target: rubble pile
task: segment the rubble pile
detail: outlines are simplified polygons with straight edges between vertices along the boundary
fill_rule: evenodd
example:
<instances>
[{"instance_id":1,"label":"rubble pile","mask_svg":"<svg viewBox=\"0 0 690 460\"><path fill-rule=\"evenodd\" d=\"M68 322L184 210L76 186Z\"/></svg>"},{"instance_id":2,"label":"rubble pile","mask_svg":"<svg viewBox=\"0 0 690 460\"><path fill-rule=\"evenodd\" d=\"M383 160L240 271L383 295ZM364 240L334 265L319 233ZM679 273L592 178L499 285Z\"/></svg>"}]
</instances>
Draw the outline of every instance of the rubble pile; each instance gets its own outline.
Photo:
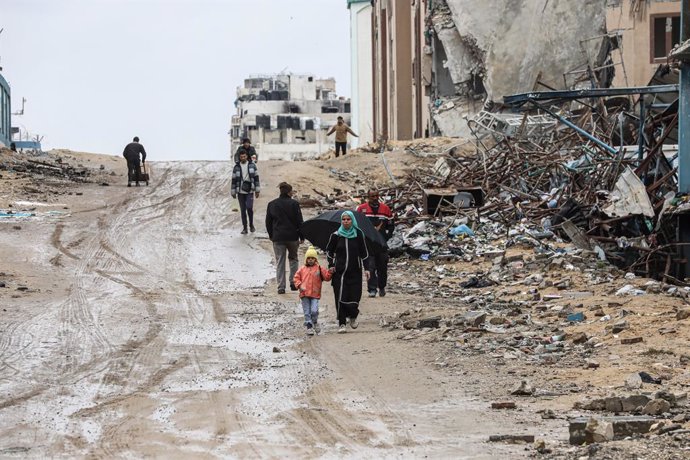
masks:
<instances>
[{"instance_id":1,"label":"rubble pile","mask_svg":"<svg viewBox=\"0 0 690 460\"><path fill-rule=\"evenodd\" d=\"M381 196L397 216L395 234L389 241L389 292L427 302L406 302L401 311L381 316L379 324L402 340L439 344L435 364L465 375L467 363L497 384L481 393L498 399L497 408L516 404L513 398L547 399L580 397L565 410L553 412L553 418L570 418L570 442L576 445L638 439L687 449L690 435L687 413L688 357L678 348L687 337L690 288L677 270L683 258L676 236L678 216L689 206L686 197L677 195L677 162L664 143L677 137L677 114L649 111L642 126L632 119L627 101L594 101L591 108L558 101L551 106L581 131L531 111L520 116L478 115L473 143L455 139L443 146L420 142L402 148L425 160L425 166L416 165L393 185L378 188ZM351 187L319 194L326 208L353 208L363 200L371 180L363 174L331 168L330 175ZM517 388L504 391L511 378Z\"/></svg>"},{"instance_id":2,"label":"rubble pile","mask_svg":"<svg viewBox=\"0 0 690 460\"><path fill-rule=\"evenodd\" d=\"M121 161L116 157L102 157L107 164L84 164L76 157L74 153L66 150L57 150L35 154L15 152L5 148L0 148L0 203L0 207L11 207L12 199L19 197L51 201L47 197L64 194L71 194L70 185L74 183L97 183L108 186L117 174L111 167L121 165Z\"/></svg>"}]
</instances>

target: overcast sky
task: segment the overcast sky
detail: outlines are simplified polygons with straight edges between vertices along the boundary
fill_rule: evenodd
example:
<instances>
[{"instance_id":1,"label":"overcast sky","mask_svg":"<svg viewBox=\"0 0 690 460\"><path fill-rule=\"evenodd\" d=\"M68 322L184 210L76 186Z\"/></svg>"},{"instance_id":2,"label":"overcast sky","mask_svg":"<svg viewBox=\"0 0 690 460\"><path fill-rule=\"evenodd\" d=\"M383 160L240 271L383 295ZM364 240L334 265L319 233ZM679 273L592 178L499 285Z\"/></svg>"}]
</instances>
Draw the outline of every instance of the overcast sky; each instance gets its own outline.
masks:
<instances>
[{"instance_id":1,"label":"overcast sky","mask_svg":"<svg viewBox=\"0 0 690 460\"><path fill-rule=\"evenodd\" d=\"M345 0L0 0L0 64L3 75L11 87L13 112L20 110L22 96L27 99L25 115L13 117L13 125L44 136L43 150L55 148L120 155L124 146L135 135L139 136L151 159L228 159L229 153L228 130L237 88L249 74L289 72L314 74L319 77L336 77L338 95L350 97L349 50L349 16Z\"/></svg>"}]
</instances>

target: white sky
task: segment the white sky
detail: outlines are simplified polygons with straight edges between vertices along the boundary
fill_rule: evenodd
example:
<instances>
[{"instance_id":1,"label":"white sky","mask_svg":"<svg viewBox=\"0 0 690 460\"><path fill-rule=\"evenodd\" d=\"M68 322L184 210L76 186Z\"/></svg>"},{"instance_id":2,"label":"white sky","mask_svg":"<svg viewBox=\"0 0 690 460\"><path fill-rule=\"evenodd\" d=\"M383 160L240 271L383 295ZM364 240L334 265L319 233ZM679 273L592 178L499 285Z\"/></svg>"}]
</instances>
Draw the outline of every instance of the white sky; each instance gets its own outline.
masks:
<instances>
[{"instance_id":1,"label":"white sky","mask_svg":"<svg viewBox=\"0 0 690 460\"><path fill-rule=\"evenodd\" d=\"M11 87L13 112L20 110L22 96L27 99L25 115L12 117L13 125L44 136L43 150L55 148L120 155L125 144L138 134L151 160L210 159L229 159L229 119L234 112L235 89L250 74L286 71L336 78L338 95L350 96L349 14L344 0L0 0L0 64L3 75Z\"/></svg>"}]
</instances>

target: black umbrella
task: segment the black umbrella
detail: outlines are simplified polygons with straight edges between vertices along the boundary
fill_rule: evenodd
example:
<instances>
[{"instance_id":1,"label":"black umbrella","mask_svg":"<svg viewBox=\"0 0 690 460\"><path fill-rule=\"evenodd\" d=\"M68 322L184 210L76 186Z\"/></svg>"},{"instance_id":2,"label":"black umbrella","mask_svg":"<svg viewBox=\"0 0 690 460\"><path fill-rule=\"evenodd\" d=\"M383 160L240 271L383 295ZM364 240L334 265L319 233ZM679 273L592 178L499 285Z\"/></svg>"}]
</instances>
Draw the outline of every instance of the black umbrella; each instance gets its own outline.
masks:
<instances>
[{"instance_id":1,"label":"black umbrella","mask_svg":"<svg viewBox=\"0 0 690 460\"><path fill-rule=\"evenodd\" d=\"M302 235L314 245L325 250L332 233L338 230L341 224L341 215L346 210L338 210L334 211L328 211L304 222L302 228ZM386 242L384 238L363 212L351 211L355 218L357 225L363 232L368 249L370 253L378 254L385 250Z\"/></svg>"}]
</instances>

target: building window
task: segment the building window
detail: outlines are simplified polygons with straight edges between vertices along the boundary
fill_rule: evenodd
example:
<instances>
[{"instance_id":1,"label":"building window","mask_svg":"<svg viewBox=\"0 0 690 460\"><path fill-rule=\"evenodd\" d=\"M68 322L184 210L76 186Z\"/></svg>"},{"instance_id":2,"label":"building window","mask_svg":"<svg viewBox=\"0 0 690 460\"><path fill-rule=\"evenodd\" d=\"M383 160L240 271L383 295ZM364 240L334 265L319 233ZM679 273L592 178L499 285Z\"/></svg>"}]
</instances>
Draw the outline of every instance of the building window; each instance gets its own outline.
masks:
<instances>
[{"instance_id":1,"label":"building window","mask_svg":"<svg viewBox=\"0 0 690 460\"><path fill-rule=\"evenodd\" d=\"M665 61L673 46L680 42L680 14L667 14L665 15L651 15L651 44L650 48L651 54L651 63Z\"/></svg>"}]
</instances>

